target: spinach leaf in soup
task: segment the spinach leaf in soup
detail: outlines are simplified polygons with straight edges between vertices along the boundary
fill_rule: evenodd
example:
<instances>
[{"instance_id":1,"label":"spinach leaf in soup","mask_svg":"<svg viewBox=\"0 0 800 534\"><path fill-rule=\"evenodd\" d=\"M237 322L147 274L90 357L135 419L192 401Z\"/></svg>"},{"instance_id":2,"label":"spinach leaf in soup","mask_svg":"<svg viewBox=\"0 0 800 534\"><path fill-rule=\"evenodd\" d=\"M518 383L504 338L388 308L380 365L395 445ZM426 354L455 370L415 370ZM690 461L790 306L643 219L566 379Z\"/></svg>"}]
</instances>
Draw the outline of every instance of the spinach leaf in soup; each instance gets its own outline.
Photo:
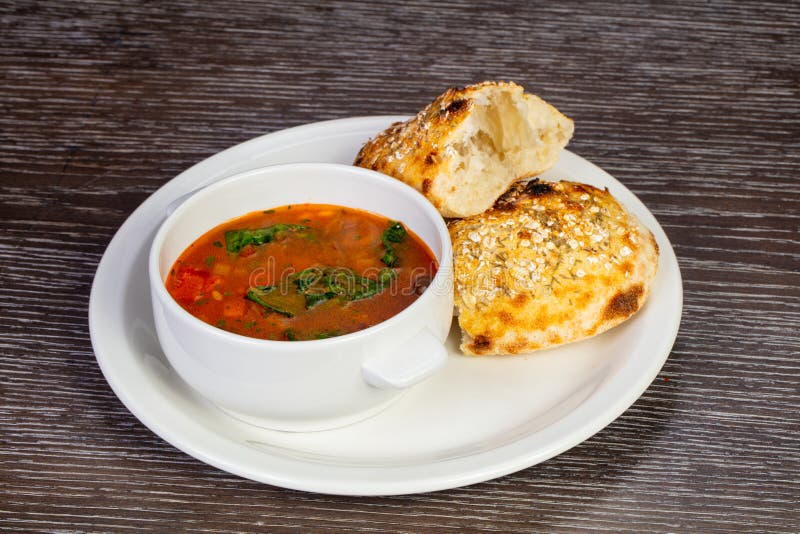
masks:
<instances>
[{"instance_id":1,"label":"spinach leaf in soup","mask_svg":"<svg viewBox=\"0 0 800 534\"><path fill-rule=\"evenodd\" d=\"M395 221L391 221L389 226L385 229L381 236L381 240L385 250L384 254L380 260L388 267L396 267L399 261L394 245L403 241L406 237L407 233L402 223Z\"/></svg>"},{"instance_id":2,"label":"spinach leaf in soup","mask_svg":"<svg viewBox=\"0 0 800 534\"><path fill-rule=\"evenodd\" d=\"M304 298L298 293L294 291L283 292L279 286L271 286L270 287L250 288L246 294L246 298L267 309L288 317L293 317L304 311L306 306Z\"/></svg>"},{"instance_id":3,"label":"spinach leaf in soup","mask_svg":"<svg viewBox=\"0 0 800 534\"><path fill-rule=\"evenodd\" d=\"M230 230L225 232L225 240L227 252L236 253L246 246L252 244L256 246L271 242L277 237L284 232L309 229L305 225L278 223L266 227L252 230L248 229L244 229Z\"/></svg>"}]
</instances>

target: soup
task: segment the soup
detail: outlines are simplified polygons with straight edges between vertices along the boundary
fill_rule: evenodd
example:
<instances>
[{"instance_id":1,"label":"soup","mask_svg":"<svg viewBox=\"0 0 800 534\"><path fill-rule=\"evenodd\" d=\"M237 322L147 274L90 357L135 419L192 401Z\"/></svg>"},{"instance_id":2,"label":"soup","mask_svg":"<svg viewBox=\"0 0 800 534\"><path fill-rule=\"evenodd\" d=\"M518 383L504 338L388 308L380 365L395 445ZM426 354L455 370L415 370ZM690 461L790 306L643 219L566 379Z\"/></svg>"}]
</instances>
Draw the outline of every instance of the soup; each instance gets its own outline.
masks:
<instances>
[{"instance_id":1,"label":"soup","mask_svg":"<svg viewBox=\"0 0 800 534\"><path fill-rule=\"evenodd\" d=\"M318 204L300 204L250 213L217 226L192 243L178 258L168 274L165 285L172 297L191 314L207 323L228 331L255 338L292 341L322 339L358 331L388 319L414 302L430 283L439 265L423 241L401 223L358 209Z\"/></svg>"}]
</instances>

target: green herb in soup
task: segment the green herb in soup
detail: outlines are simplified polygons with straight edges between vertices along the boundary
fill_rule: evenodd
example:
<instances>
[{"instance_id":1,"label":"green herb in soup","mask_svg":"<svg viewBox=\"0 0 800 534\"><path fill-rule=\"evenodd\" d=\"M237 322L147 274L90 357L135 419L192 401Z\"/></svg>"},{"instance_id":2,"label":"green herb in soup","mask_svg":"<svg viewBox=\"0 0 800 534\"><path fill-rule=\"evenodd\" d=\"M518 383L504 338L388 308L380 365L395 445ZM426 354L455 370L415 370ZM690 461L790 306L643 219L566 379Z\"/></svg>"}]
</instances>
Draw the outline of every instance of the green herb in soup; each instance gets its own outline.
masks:
<instances>
[{"instance_id":1,"label":"green herb in soup","mask_svg":"<svg viewBox=\"0 0 800 534\"><path fill-rule=\"evenodd\" d=\"M249 289L246 298L268 309L289 317L294 317L304 309L308 309L322 302L332 299L339 299L343 301L354 301L372 297L383 291L396 276L390 268L379 271L376 279L360 276L350 269L339 267L313 267L288 277L288 281L292 284L284 292L275 286Z\"/></svg>"},{"instance_id":2,"label":"green herb in soup","mask_svg":"<svg viewBox=\"0 0 800 534\"><path fill-rule=\"evenodd\" d=\"M385 251L384 255L380 258L382 262L389 267L392 267L396 266L399 260L395 248L395 244L401 243L405 239L406 231L401 223L395 221L390 223L389 227L382 233L381 238Z\"/></svg>"},{"instance_id":3,"label":"green herb in soup","mask_svg":"<svg viewBox=\"0 0 800 534\"><path fill-rule=\"evenodd\" d=\"M278 223L267 227L252 230L246 229L239 229L226 231L224 235L226 246L228 252L236 253L246 246L251 244L256 245L262 245L270 242L281 233L293 230L303 230L309 228L303 225Z\"/></svg>"},{"instance_id":4,"label":"green herb in soup","mask_svg":"<svg viewBox=\"0 0 800 534\"><path fill-rule=\"evenodd\" d=\"M245 295L247 299L267 309L288 317L294 317L306 309L306 302L302 295L295 292L284 292L274 285L270 287L250 288Z\"/></svg>"}]
</instances>

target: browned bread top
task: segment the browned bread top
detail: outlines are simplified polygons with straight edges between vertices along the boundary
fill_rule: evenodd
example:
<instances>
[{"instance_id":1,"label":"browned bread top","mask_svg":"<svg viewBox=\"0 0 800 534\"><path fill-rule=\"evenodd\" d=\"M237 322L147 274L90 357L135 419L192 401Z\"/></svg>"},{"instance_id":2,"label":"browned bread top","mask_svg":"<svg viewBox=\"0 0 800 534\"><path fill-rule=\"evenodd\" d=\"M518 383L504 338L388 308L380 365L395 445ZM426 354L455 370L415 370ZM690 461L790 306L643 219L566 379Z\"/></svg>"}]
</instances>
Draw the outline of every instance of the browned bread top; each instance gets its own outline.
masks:
<instances>
[{"instance_id":1,"label":"browned bread top","mask_svg":"<svg viewBox=\"0 0 800 534\"><path fill-rule=\"evenodd\" d=\"M365 144L356 157L355 165L373 169L401 180L422 192L445 217L464 217L483 212L517 179L542 173L556 163L559 153L570 139L574 128L572 121L539 97L524 92L523 87L511 82L484 82L466 87L449 89L414 117L405 122L396 123Z\"/></svg>"},{"instance_id":2,"label":"browned bread top","mask_svg":"<svg viewBox=\"0 0 800 534\"><path fill-rule=\"evenodd\" d=\"M618 203L608 191L580 183L531 181L516 184L485 213L468 218L451 221L450 228L454 251L455 300L463 335L461 349L468 354L512 354L528 352L593 336L621 323L638 311L648 295L658 264L658 248L652 233Z\"/></svg>"}]
</instances>

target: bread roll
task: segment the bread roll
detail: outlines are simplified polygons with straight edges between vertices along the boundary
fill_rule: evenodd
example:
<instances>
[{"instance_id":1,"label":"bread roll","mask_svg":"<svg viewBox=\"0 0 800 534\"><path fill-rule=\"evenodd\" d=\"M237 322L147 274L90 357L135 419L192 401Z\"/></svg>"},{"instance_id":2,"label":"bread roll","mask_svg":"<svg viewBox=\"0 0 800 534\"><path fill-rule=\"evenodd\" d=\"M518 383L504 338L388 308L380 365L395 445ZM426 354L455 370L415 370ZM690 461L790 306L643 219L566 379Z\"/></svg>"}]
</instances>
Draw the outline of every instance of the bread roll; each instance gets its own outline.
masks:
<instances>
[{"instance_id":1,"label":"bread roll","mask_svg":"<svg viewBox=\"0 0 800 534\"><path fill-rule=\"evenodd\" d=\"M354 165L372 169L397 178L419 190L434 204L444 217L467 217L483 212L516 180L542 173L556 163L559 154L571 137L574 129L573 122L539 97L524 92L524 88L512 82L485 82L459 89L451 88L409 121L395 124L365 144L357 156Z\"/></svg>"},{"instance_id":2,"label":"bread roll","mask_svg":"<svg viewBox=\"0 0 800 534\"><path fill-rule=\"evenodd\" d=\"M484 214L449 222L454 252L455 299L462 336L461 350L467 354L518 354L571 342L599 334L623 322L639 310L648 296L658 263L658 248L652 233L618 203L607 191L576 182L533 182L516 184Z\"/></svg>"}]
</instances>

